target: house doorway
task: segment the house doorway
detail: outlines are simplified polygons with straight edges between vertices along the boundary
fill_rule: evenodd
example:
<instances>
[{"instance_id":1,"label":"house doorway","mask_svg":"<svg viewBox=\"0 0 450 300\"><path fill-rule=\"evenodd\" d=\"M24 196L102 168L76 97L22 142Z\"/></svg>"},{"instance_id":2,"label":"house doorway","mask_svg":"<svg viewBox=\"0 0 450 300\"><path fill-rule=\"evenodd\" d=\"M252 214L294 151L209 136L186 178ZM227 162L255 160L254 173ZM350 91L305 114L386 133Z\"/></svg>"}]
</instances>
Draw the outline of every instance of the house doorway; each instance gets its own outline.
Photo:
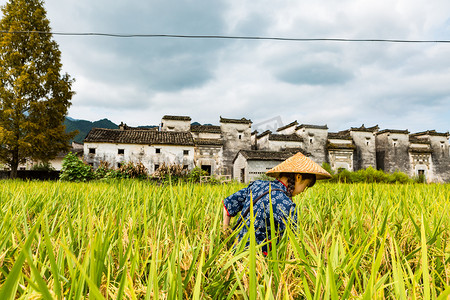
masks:
<instances>
[{"instance_id":1,"label":"house doorway","mask_svg":"<svg viewBox=\"0 0 450 300\"><path fill-rule=\"evenodd\" d=\"M418 181L422 183L425 183L426 181L425 170L419 169L418 172Z\"/></svg>"},{"instance_id":2,"label":"house doorway","mask_svg":"<svg viewBox=\"0 0 450 300\"><path fill-rule=\"evenodd\" d=\"M240 179L241 183L245 183L245 168L242 168L240 174Z\"/></svg>"},{"instance_id":3,"label":"house doorway","mask_svg":"<svg viewBox=\"0 0 450 300\"><path fill-rule=\"evenodd\" d=\"M211 175L211 169L212 171L211 165L202 165L201 168L203 170L207 172L208 172L208 176Z\"/></svg>"}]
</instances>

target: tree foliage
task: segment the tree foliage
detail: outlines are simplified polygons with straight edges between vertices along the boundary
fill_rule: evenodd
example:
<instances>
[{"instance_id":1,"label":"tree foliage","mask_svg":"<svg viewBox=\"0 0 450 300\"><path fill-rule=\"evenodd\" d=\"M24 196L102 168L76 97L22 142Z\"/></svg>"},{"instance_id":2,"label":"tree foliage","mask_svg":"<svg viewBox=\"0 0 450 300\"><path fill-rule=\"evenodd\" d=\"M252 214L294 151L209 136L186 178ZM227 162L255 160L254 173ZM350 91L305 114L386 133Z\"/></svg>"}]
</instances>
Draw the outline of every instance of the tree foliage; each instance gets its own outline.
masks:
<instances>
[{"instance_id":1,"label":"tree foliage","mask_svg":"<svg viewBox=\"0 0 450 300\"><path fill-rule=\"evenodd\" d=\"M61 75L61 53L56 42L51 38L49 21L41 0L10 0L2 9L3 16L0 22L0 54L0 160L11 168L11 177L16 177L18 164L24 162L26 158L43 161L47 161L55 157L58 152L69 149L68 142L75 134L65 134L63 122L73 94L71 88L73 81L68 74Z\"/></svg>"}]
</instances>

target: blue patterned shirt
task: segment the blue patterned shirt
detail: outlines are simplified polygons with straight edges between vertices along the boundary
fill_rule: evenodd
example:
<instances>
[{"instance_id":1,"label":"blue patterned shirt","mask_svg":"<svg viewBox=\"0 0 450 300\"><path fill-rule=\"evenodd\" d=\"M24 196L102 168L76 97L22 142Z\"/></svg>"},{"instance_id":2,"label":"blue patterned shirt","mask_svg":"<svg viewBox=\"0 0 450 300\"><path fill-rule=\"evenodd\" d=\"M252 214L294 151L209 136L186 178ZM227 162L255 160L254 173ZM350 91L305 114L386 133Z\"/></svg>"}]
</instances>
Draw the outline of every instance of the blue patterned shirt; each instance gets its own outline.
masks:
<instances>
[{"instance_id":1,"label":"blue patterned shirt","mask_svg":"<svg viewBox=\"0 0 450 300\"><path fill-rule=\"evenodd\" d=\"M268 191L271 186L271 198L273 210L275 227L279 232L281 236L286 228L286 222L290 221L294 226L297 222L297 217L295 211L296 206L286 194L287 189L285 185L279 181L256 181L244 188L224 199L223 204L229 216L234 217L240 212L244 212L250 207L250 198L255 199L260 195ZM259 244L266 241L268 236L271 237L269 195L268 193L261 198L254 204L255 224L254 222L256 242ZM250 225L250 211L245 218L245 222L247 226L243 226L238 235L239 241L246 234ZM263 245L262 251L267 253L267 246ZM281 189L285 192L274 190L272 189Z\"/></svg>"}]
</instances>

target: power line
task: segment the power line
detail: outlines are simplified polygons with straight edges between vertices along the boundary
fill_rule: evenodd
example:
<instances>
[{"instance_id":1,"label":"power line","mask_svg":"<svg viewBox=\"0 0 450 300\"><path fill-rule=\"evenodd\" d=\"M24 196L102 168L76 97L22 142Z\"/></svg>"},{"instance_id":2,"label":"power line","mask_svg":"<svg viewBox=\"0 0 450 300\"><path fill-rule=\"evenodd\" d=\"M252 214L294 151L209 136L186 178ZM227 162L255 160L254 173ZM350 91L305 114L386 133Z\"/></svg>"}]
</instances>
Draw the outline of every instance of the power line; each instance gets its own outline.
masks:
<instances>
[{"instance_id":1,"label":"power line","mask_svg":"<svg viewBox=\"0 0 450 300\"><path fill-rule=\"evenodd\" d=\"M169 38L192 39L217 39L240 40L260 40L281 41L304 42L369 42L392 43L450 43L450 40L421 40L399 39L360 39L338 38L299 38L277 37L253 36L239 36L217 35L190 35L168 34L122 34L110 33L88 32L55 32L33 31L9 31L1 30L0 34L29 34L34 33L47 35L66 36L95 36L119 38Z\"/></svg>"}]
</instances>

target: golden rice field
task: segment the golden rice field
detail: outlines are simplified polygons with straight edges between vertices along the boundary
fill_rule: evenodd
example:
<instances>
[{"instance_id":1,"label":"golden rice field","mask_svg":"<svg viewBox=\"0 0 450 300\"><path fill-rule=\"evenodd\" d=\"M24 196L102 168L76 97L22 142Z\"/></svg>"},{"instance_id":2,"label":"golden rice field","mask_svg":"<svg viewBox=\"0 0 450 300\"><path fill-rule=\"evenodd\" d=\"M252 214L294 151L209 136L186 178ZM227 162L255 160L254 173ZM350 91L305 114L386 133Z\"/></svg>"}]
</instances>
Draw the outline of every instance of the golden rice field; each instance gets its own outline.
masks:
<instances>
[{"instance_id":1,"label":"golden rice field","mask_svg":"<svg viewBox=\"0 0 450 300\"><path fill-rule=\"evenodd\" d=\"M160 186L143 181L121 181L84 183L0 181L0 299L448 299L450 292L450 185L318 184L296 199L300 222L296 228L288 228L277 247L265 258L251 236L249 248L242 243L233 246L234 237L221 233L222 199L244 186L236 184L224 185L185 184Z\"/></svg>"}]
</instances>

